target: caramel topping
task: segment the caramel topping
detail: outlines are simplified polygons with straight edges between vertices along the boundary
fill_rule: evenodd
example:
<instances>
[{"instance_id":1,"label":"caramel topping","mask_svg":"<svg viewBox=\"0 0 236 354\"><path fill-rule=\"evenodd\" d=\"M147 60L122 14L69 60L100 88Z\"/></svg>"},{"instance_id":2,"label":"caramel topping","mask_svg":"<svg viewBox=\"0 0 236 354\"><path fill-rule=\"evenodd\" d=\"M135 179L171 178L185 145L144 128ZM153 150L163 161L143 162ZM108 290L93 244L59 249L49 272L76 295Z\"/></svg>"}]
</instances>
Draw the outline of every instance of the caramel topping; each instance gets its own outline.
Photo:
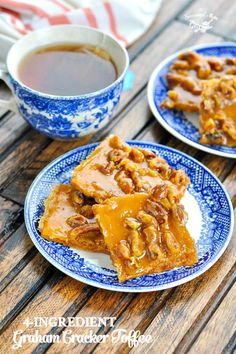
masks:
<instances>
[{"instance_id":1,"label":"caramel topping","mask_svg":"<svg viewBox=\"0 0 236 354\"><path fill-rule=\"evenodd\" d=\"M200 97L202 90L201 85L201 81L208 80L214 78L220 78L226 75L236 75L236 60L233 58L222 58L206 56L203 56L195 52L186 52L179 55L177 59L172 63L166 77L169 89L168 96L161 104L162 107L169 109L176 109L190 112L199 111Z\"/></svg>"},{"instance_id":2,"label":"caramel topping","mask_svg":"<svg viewBox=\"0 0 236 354\"><path fill-rule=\"evenodd\" d=\"M189 183L189 179L183 171L182 172L185 176L183 181L180 185L174 181L173 176L177 172L171 168L165 160L151 151L146 150L135 147L131 147L116 136L112 135L106 139L93 151L91 155L76 168L71 182L74 187L86 195L92 197L98 202L102 201L113 196L149 191L155 186L162 183L163 180L168 180L175 190L176 198L180 199Z\"/></svg>"},{"instance_id":3,"label":"caramel topping","mask_svg":"<svg viewBox=\"0 0 236 354\"><path fill-rule=\"evenodd\" d=\"M151 195L144 193L138 193L116 197L109 199L102 204L97 204L93 206L94 213L102 231L106 245L111 255L112 260L118 271L118 277L120 282L145 274L161 272L165 270L184 265L193 265L197 260L197 255L193 240L191 238L185 225L186 221L186 214L182 205L173 204L168 198L169 192L167 183L164 185L155 187ZM168 200L168 204L165 208L162 203L164 199Z\"/></svg>"},{"instance_id":4,"label":"caramel topping","mask_svg":"<svg viewBox=\"0 0 236 354\"><path fill-rule=\"evenodd\" d=\"M219 79L213 79L202 83L203 91L202 90L200 109L200 130L201 138L200 142L204 144L216 144L221 145L236 146L236 77L231 76Z\"/></svg>"},{"instance_id":5,"label":"caramel topping","mask_svg":"<svg viewBox=\"0 0 236 354\"><path fill-rule=\"evenodd\" d=\"M42 236L48 240L58 242L70 246L98 252L107 252L103 237L97 224L92 210L92 206L86 204L87 202L84 196L73 190L70 185L59 185L54 187L49 196L45 202L45 211L39 222L39 226Z\"/></svg>"}]
</instances>

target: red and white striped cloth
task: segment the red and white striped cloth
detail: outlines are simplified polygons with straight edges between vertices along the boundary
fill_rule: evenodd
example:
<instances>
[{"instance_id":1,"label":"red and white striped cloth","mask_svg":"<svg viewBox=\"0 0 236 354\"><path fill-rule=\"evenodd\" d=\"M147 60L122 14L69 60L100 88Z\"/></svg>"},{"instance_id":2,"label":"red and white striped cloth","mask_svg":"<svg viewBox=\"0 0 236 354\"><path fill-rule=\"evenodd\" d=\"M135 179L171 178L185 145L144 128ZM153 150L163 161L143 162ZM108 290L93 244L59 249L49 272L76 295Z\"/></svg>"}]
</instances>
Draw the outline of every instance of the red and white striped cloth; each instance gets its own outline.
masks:
<instances>
[{"instance_id":1,"label":"red and white striped cloth","mask_svg":"<svg viewBox=\"0 0 236 354\"><path fill-rule=\"evenodd\" d=\"M0 0L0 33L16 39L33 30L52 25L63 24L75 24L84 25L100 29L113 35L127 46L133 42L146 31L151 24L161 4L161 0L81 0Z\"/></svg>"}]
</instances>

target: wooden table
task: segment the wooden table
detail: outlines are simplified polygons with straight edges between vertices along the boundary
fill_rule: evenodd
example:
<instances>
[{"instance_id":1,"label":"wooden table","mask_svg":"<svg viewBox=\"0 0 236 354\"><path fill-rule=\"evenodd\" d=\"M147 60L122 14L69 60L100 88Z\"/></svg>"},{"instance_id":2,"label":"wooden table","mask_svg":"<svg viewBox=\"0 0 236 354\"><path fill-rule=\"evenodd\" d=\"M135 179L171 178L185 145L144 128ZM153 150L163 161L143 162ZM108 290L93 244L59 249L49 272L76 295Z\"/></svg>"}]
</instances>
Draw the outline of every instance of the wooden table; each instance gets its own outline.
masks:
<instances>
[{"instance_id":1,"label":"wooden table","mask_svg":"<svg viewBox=\"0 0 236 354\"><path fill-rule=\"evenodd\" d=\"M171 136L156 122L149 110L146 97L146 87L149 76L158 63L175 51L197 43L236 40L235 21L236 3L232 0L208 1L171 0L165 1L155 21L147 33L133 45L129 49L131 68L135 75L135 82L132 90L124 93L114 118L107 128L95 136L75 142L65 142L53 141L31 129L20 116L0 109L0 153L0 191L1 213L0 230L1 234L0 279L1 353L13 353L12 342L13 331L22 330L25 335L35 332L35 327L23 325L23 321L40 316L71 317L111 316L117 318L112 329L108 327L94 328L95 333L105 334L120 327L128 331L135 329L146 335L151 334L154 342L131 349L126 344L118 343L68 345L59 343L26 343L16 352L33 353L92 353L161 353L232 353L235 347L235 315L236 295L234 282L235 276L234 267L236 238L233 237L226 251L219 261L203 275L192 281L179 287L163 291L140 294L131 294L107 291L91 287L70 278L56 269L43 258L33 245L25 229L23 215L24 198L31 183L40 170L55 158L69 150L85 143L99 140L111 132L119 134L124 139L143 139L168 145L192 155L213 171L225 186L235 207L236 203L236 168L235 161L201 152L182 143ZM205 6L219 18L211 30L204 34L192 32L183 14L195 12ZM40 334L63 334L65 328L49 324L39 329ZM1 98L10 98L10 93L1 82ZM73 333L80 334L88 333L91 328L72 328Z\"/></svg>"}]
</instances>

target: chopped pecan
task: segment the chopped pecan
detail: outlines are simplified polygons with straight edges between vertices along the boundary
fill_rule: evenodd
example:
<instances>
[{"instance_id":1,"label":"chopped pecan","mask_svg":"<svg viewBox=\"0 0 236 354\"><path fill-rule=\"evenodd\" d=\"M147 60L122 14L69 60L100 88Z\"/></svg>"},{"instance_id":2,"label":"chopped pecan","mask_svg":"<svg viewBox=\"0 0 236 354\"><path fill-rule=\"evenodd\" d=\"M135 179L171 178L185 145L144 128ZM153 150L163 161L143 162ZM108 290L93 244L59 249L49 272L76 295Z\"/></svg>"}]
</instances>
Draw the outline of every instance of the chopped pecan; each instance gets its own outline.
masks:
<instances>
[{"instance_id":1,"label":"chopped pecan","mask_svg":"<svg viewBox=\"0 0 236 354\"><path fill-rule=\"evenodd\" d=\"M225 60L226 64L231 65L236 65L236 58L226 58Z\"/></svg>"},{"instance_id":2,"label":"chopped pecan","mask_svg":"<svg viewBox=\"0 0 236 354\"><path fill-rule=\"evenodd\" d=\"M216 57L208 57L207 60L212 70L219 72L223 70L223 63L221 59Z\"/></svg>"},{"instance_id":3,"label":"chopped pecan","mask_svg":"<svg viewBox=\"0 0 236 354\"><path fill-rule=\"evenodd\" d=\"M125 220L125 224L130 227L130 228L135 230L138 229L141 225L140 221L139 223L137 219L130 217L126 217Z\"/></svg>"},{"instance_id":4,"label":"chopped pecan","mask_svg":"<svg viewBox=\"0 0 236 354\"><path fill-rule=\"evenodd\" d=\"M78 214L70 217L66 220L67 224L74 228L75 227L82 225L86 223L87 223L87 219L82 215L80 214Z\"/></svg>"},{"instance_id":5,"label":"chopped pecan","mask_svg":"<svg viewBox=\"0 0 236 354\"><path fill-rule=\"evenodd\" d=\"M77 191L74 191L72 194L72 198L73 202L74 202L79 205L82 206L84 203L84 197L82 193Z\"/></svg>"},{"instance_id":6,"label":"chopped pecan","mask_svg":"<svg viewBox=\"0 0 236 354\"><path fill-rule=\"evenodd\" d=\"M156 153L155 153L152 151L151 150L141 149L142 152L146 159L152 159L156 157L157 156Z\"/></svg>"},{"instance_id":7,"label":"chopped pecan","mask_svg":"<svg viewBox=\"0 0 236 354\"><path fill-rule=\"evenodd\" d=\"M174 206L173 204L173 213L174 217L176 217L181 223L185 225L186 224L188 219L188 215L185 210L183 205L179 204L175 204Z\"/></svg>"},{"instance_id":8,"label":"chopped pecan","mask_svg":"<svg viewBox=\"0 0 236 354\"><path fill-rule=\"evenodd\" d=\"M128 155L122 150L120 149L114 149L110 151L108 155L109 160L113 161L116 164L120 162L121 162L122 159Z\"/></svg>"},{"instance_id":9,"label":"chopped pecan","mask_svg":"<svg viewBox=\"0 0 236 354\"><path fill-rule=\"evenodd\" d=\"M183 185L187 186L189 183L189 178L186 174L185 171L180 169L181 170L172 170L171 176L170 180L176 185Z\"/></svg>"},{"instance_id":10,"label":"chopped pecan","mask_svg":"<svg viewBox=\"0 0 236 354\"><path fill-rule=\"evenodd\" d=\"M76 227L70 231L69 236L73 238L75 238L81 234L83 234L91 232L96 232L100 231L99 225L96 223L86 223L88 224L81 225Z\"/></svg>"},{"instance_id":11,"label":"chopped pecan","mask_svg":"<svg viewBox=\"0 0 236 354\"><path fill-rule=\"evenodd\" d=\"M161 199L165 198L167 194L167 184L163 183L163 184L155 186L152 191L152 199L155 201L159 201Z\"/></svg>"},{"instance_id":12,"label":"chopped pecan","mask_svg":"<svg viewBox=\"0 0 236 354\"><path fill-rule=\"evenodd\" d=\"M116 136L112 136L109 143L112 148L115 149L120 149L128 152L129 150L130 152L130 148L127 144L123 143L123 142L119 137L115 135Z\"/></svg>"},{"instance_id":13,"label":"chopped pecan","mask_svg":"<svg viewBox=\"0 0 236 354\"><path fill-rule=\"evenodd\" d=\"M129 243L125 240L121 240L118 245L117 247L118 251L118 252L121 256L127 260L130 260L131 255L130 252L130 248Z\"/></svg>"},{"instance_id":14,"label":"chopped pecan","mask_svg":"<svg viewBox=\"0 0 236 354\"><path fill-rule=\"evenodd\" d=\"M163 167L164 165L166 169L166 165L168 168L168 166L167 162L162 158L157 156L156 157L148 162L149 167L152 169L156 169L156 170Z\"/></svg>"},{"instance_id":15,"label":"chopped pecan","mask_svg":"<svg viewBox=\"0 0 236 354\"><path fill-rule=\"evenodd\" d=\"M80 210L80 214L81 214L85 217L89 219L90 219L94 218L94 214L93 212L92 205L84 205Z\"/></svg>"},{"instance_id":16,"label":"chopped pecan","mask_svg":"<svg viewBox=\"0 0 236 354\"><path fill-rule=\"evenodd\" d=\"M131 177L131 178L135 187L135 191L141 191L143 187L143 185L140 179L139 173L135 171L134 171L130 173Z\"/></svg>"},{"instance_id":17,"label":"chopped pecan","mask_svg":"<svg viewBox=\"0 0 236 354\"><path fill-rule=\"evenodd\" d=\"M236 68L230 68L232 69L228 69L225 73L227 75L236 75Z\"/></svg>"},{"instance_id":18,"label":"chopped pecan","mask_svg":"<svg viewBox=\"0 0 236 354\"><path fill-rule=\"evenodd\" d=\"M129 156L134 162L139 163L140 163L144 161L144 156L141 150L137 148L131 148L131 150L129 154Z\"/></svg>"},{"instance_id":19,"label":"chopped pecan","mask_svg":"<svg viewBox=\"0 0 236 354\"><path fill-rule=\"evenodd\" d=\"M174 70L186 70L190 69L190 67L187 61L183 60L176 60L176 62L175 60L171 66L171 69Z\"/></svg>"},{"instance_id":20,"label":"chopped pecan","mask_svg":"<svg viewBox=\"0 0 236 354\"><path fill-rule=\"evenodd\" d=\"M171 100L176 101L178 100L178 96L179 96L177 92L173 90L169 90L168 92L168 96Z\"/></svg>"},{"instance_id":21,"label":"chopped pecan","mask_svg":"<svg viewBox=\"0 0 236 354\"><path fill-rule=\"evenodd\" d=\"M115 164L114 163L113 161L109 161L106 166L98 164L95 166L99 171L105 175L111 175L114 169Z\"/></svg>"},{"instance_id":22,"label":"chopped pecan","mask_svg":"<svg viewBox=\"0 0 236 354\"><path fill-rule=\"evenodd\" d=\"M235 98L235 91L227 82L221 81L220 84L220 89L224 96L229 99L231 100L231 99Z\"/></svg>"},{"instance_id":23,"label":"chopped pecan","mask_svg":"<svg viewBox=\"0 0 236 354\"><path fill-rule=\"evenodd\" d=\"M163 206L162 207L159 203L149 200L147 200L143 210L150 214L156 219L158 223L162 223L165 221L165 217L167 214L168 213Z\"/></svg>"},{"instance_id":24,"label":"chopped pecan","mask_svg":"<svg viewBox=\"0 0 236 354\"><path fill-rule=\"evenodd\" d=\"M156 219L151 215L143 211L139 211L137 215L137 219L141 221L141 223L146 225L151 224L156 224Z\"/></svg>"},{"instance_id":25,"label":"chopped pecan","mask_svg":"<svg viewBox=\"0 0 236 354\"><path fill-rule=\"evenodd\" d=\"M179 85L188 91L195 95L200 95L201 93L201 89L196 81L190 77L186 77L176 73L170 72L166 75L168 83L170 86L170 88L172 88L177 85Z\"/></svg>"},{"instance_id":26,"label":"chopped pecan","mask_svg":"<svg viewBox=\"0 0 236 354\"><path fill-rule=\"evenodd\" d=\"M135 187L131 178L125 177L118 179L118 184L122 191L126 194L130 194L134 192L135 188Z\"/></svg>"},{"instance_id":27,"label":"chopped pecan","mask_svg":"<svg viewBox=\"0 0 236 354\"><path fill-rule=\"evenodd\" d=\"M159 235L158 229L155 226L151 225L143 229L143 233L145 237L145 239L151 258L154 259L158 256L160 259L165 257L165 255L158 243Z\"/></svg>"},{"instance_id":28,"label":"chopped pecan","mask_svg":"<svg viewBox=\"0 0 236 354\"><path fill-rule=\"evenodd\" d=\"M145 245L138 231L136 230L131 230L129 236L129 240L130 238L132 252L134 257L140 257L143 253L145 249Z\"/></svg>"},{"instance_id":29,"label":"chopped pecan","mask_svg":"<svg viewBox=\"0 0 236 354\"><path fill-rule=\"evenodd\" d=\"M132 172L137 170L137 166L136 163L135 163L128 158L125 158L120 162L119 167L123 167L127 172Z\"/></svg>"},{"instance_id":30,"label":"chopped pecan","mask_svg":"<svg viewBox=\"0 0 236 354\"><path fill-rule=\"evenodd\" d=\"M191 51L186 51L188 52L181 53L178 57L178 59L182 60L186 60L191 66L193 66L198 62L201 60L201 55L195 52Z\"/></svg>"},{"instance_id":31,"label":"chopped pecan","mask_svg":"<svg viewBox=\"0 0 236 354\"><path fill-rule=\"evenodd\" d=\"M165 242L167 247L172 254L178 253L179 251L179 245L176 240L173 234L170 230L165 230L162 234L162 238Z\"/></svg>"},{"instance_id":32,"label":"chopped pecan","mask_svg":"<svg viewBox=\"0 0 236 354\"><path fill-rule=\"evenodd\" d=\"M200 61L196 68L197 70L197 74L198 78L203 79L207 79L211 74L211 68L207 61L202 61L201 63Z\"/></svg>"}]
</instances>

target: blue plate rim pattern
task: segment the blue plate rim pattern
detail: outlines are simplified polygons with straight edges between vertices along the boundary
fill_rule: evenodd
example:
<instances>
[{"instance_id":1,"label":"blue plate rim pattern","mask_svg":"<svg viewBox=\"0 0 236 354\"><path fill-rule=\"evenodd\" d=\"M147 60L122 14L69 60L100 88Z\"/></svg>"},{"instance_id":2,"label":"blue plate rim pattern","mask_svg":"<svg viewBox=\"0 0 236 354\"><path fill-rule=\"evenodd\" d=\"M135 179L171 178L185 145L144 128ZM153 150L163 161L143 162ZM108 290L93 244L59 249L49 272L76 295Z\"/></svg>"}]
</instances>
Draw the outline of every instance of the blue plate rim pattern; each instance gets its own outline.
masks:
<instances>
[{"instance_id":1,"label":"blue plate rim pattern","mask_svg":"<svg viewBox=\"0 0 236 354\"><path fill-rule=\"evenodd\" d=\"M234 221L234 216L232 204L226 189L216 176L204 165L192 157L182 152L170 147L145 141L129 140L126 142L132 145L148 145L150 149L154 149L157 153L158 148L170 151L172 153L176 153L197 164L211 176L223 191L230 211L229 218L231 222L227 237L223 245L211 261L203 268L179 280L161 285L149 287L130 287L128 288L124 286L109 285L109 286L101 284L96 281L83 278L62 266L51 257L37 241L31 226L31 221L29 216L29 212L31 203L31 199L34 188L48 170L63 160L65 160L71 155L78 154L85 149L93 149L99 144L97 143L89 144L69 151L54 160L46 166L43 169L37 176L32 183L29 189L25 200L24 209L24 215L26 228L33 243L41 254L54 266L61 271L71 277L84 283L100 288L114 291L127 292L147 292L168 289L183 284L194 279L206 271L217 262L217 260L221 257L228 245L232 236Z\"/></svg>"},{"instance_id":2,"label":"blue plate rim pattern","mask_svg":"<svg viewBox=\"0 0 236 354\"><path fill-rule=\"evenodd\" d=\"M147 90L147 99L151 110L153 114L157 120L167 131L178 139L191 146L197 149L213 154L224 157L236 159L236 153L234 150L232 153L218 150L214 148L214 146L200 144L199 142L192 141L178 132L171 126L167 123L158 110L154 101L154 97L155 81L157 77L159 72L166 66L170 64L178 55L188 50L198 50L211 48L218 47L234 47L236 50L236 43L232 42L217 42L213 43L203 44L194 45L190 47L180 50L169 56L165 59L159 64L157 66L152 73L149 79Z\"/></svg>"}]
</instances>

